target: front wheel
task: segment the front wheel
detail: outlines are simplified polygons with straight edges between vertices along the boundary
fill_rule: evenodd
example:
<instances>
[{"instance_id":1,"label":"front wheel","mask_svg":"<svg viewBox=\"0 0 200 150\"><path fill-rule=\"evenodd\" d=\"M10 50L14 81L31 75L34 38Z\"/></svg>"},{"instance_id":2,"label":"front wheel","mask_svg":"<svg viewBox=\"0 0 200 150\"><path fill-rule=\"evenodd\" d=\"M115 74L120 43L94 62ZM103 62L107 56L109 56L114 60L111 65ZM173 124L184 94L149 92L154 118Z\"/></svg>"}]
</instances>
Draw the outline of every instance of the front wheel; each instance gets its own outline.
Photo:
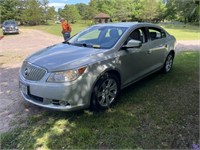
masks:
<instances>
[{"instance_id":1,"label":"front wheel","mask_svg":"<svg viewBox=\"0 0 200 150\"><path fill-rule=\"evenodd\" d=\"M119 80L115 75L111 74L105 74L98 80L93 90L92 99L92 108L96 110L103 110L108 108L113 104L117 97L119 93L120 88L119 84Z\"/></svg>"},{"instance_id":2,"label":"front wheel","mask_svg":"<svg viewBox=\"0 0 200 150\"><path fill-rule=\"evenodd\" d=\"M163 67L163 72L166 73L167 73L172 69L174 56L173 53L170 53L167 57L165 63Z\"/></svg>"}]
</instances>

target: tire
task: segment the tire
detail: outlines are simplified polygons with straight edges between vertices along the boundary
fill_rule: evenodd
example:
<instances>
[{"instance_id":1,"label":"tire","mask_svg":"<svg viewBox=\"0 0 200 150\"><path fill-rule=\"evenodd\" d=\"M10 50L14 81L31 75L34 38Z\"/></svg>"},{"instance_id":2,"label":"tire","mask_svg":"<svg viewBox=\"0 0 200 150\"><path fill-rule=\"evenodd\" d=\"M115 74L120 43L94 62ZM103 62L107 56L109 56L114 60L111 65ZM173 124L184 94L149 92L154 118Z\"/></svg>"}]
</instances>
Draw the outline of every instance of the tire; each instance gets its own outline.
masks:
<instances>
[{"instance_id":1,"label":"tire","mask_svg":"<svg viewBox=\"0 0 200 150\"><path fill-rule=\"evenodd\" d=\"M97 111L104 110L110 108L113 103L115 102L117 97L118 97L120 88L119 84L119 80L114 74L110 74L106 73L98 80L93 90L92 95L92 102L91 100L92 105L92 109Z\"/></svg>"},{"instance_id":2,"label":"tire","mask_svg":"<svg viewBox=\"0 0 200 150\"><path fill-rule=\"evenodd\" d=\"M171 72L169 71L172 69L174 57L173 53L169 53L164 64L162 71L165 73Z\"/></svg>"}]
</instances>

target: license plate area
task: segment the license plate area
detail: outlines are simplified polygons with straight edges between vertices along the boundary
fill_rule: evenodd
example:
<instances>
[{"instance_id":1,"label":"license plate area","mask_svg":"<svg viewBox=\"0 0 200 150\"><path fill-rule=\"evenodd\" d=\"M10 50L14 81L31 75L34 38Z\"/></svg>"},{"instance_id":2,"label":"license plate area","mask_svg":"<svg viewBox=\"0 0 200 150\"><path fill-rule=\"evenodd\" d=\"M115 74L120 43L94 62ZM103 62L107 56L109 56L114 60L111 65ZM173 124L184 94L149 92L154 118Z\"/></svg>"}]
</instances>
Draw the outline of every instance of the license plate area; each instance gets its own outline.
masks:
<instances>
[{"instance_id":1,"label":"license plate area","mask_svg":"<svg viewBox=\"0 0 200 150\"><path fill-rule=\"evenodd\" d=\"M29 93L29 86L21 82L19 82L19 86L20 90L24 93L22 94L28 95Z\"/></svg>"}]
</instances>

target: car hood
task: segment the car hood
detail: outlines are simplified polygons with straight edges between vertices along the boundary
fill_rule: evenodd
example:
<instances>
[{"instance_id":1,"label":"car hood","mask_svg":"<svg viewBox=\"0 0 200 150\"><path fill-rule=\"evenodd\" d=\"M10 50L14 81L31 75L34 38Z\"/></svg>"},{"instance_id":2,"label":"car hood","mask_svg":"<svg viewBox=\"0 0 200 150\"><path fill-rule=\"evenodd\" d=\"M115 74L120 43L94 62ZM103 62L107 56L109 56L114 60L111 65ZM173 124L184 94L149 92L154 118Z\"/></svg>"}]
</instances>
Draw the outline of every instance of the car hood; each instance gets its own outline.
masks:
<instances>
[{"instance_id":1,"label":"car hood","mask_svg":"<svg viewBox=\"0 0 200 150\"><path fill-rule=\"evenodd\" d=\"M59 71L71 69L78 67L82 65L86 65L93 60L96 60L97 53L98 55L104 51L102 49L98 49L83 47L75 46L62 43L60 44L54 45L46 48L35 53L28 57L26 60L27 61L31 63L46 69L49 71Z\"/></svg>"}]
</instances>

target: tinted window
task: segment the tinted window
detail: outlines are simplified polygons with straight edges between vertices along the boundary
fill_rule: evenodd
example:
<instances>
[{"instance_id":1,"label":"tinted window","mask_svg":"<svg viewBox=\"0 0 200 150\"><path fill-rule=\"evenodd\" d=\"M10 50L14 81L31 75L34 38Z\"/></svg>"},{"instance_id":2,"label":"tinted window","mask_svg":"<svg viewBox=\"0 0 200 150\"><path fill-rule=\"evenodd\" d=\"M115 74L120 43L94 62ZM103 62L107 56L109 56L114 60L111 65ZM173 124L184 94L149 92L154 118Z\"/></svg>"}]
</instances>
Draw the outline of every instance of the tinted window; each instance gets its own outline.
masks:
<instances>
[{"instance_id":1,"label":"tinted window","mask_svg":"<svg viewBox=\"0 0 200 150\"><path fill-rule=\"evenodd\" d=\"M155 40L160 39L166 37L166 34L163 30L155 28L149 28L149 35L151 40Z\"/></svg>"},{"instance_id":2,"label":"tinted window","mask_svg":"<svg viewBox=\"0 0 200 150\"><path fill-rule=\"evenodd\" d=\"M130 39L141 41L143 43L147 42L147 36L145 30L145 28L139 28L135 30L130 34L130 35L128 39L128 40L132 40Z\"/></svg>"}]
</instances>

